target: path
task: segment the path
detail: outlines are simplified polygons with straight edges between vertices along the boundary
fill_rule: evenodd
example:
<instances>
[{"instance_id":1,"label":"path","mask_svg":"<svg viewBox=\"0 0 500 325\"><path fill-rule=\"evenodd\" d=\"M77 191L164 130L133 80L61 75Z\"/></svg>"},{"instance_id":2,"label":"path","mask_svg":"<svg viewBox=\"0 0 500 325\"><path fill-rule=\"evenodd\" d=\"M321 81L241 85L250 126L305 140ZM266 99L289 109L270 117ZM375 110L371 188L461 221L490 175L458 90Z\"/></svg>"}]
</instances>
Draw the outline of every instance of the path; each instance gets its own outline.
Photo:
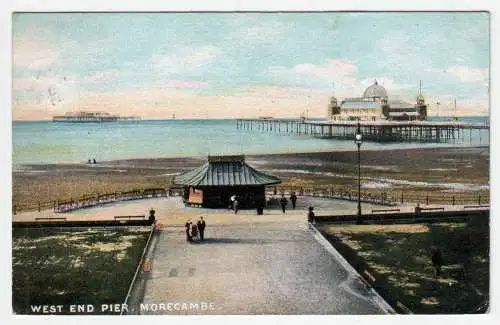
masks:
<instances>
[{"instance_id":1,"label":"path","mask_svg":"<svg viewBox=\"0 0 500 325\"><path fill-rule=\"evenodd\" d=\"M169 227L162 232L152 258L152 273L146 283L144 301L142 314L330 314L381 314L385 312L373 301L371 294L315 239L312 231L308 229L305 222L297 219L284 222L260 222L251 224L211 225L209 219L205 242L187 243L183 227ZM173 303L202 303L211 303L214 309L210 311L192 310L175 310ZM182 305L177 305L177 309L182 309Z\"/></svg>"}]
</instances>

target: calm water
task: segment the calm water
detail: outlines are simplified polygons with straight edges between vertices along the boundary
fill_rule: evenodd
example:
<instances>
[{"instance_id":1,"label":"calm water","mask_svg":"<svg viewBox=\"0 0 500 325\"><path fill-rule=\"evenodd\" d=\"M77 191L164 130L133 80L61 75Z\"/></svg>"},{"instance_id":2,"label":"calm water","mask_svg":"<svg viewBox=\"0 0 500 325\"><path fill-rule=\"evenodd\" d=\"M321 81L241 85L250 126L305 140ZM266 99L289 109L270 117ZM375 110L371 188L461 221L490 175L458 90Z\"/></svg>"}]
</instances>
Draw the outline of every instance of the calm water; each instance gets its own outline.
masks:
<instances>
[{"instance_id":1,"label":"calm water","mask_svg":"<svg viewBox=\"0 0 500 325\"><path fill-rule=\"evenodd\" d=\"M296 136L236 130L236 120L162 120L160 121L139 121L108 123L54 123L50 121L30 122L13 122L13 167L18 168L23 164L30 164L86 162L90 157L100 161L137 158L201 156L223 154L262 154L356 149L353 141L314 138L306 136ZM463 143L453 144L395 143L389 144L363 142L363 148L378 149L460 146L488 145L489 131L476 131L464 137ZM467 122L486 122L488 117L461 118Z\"/></svg>"}]
</instances>

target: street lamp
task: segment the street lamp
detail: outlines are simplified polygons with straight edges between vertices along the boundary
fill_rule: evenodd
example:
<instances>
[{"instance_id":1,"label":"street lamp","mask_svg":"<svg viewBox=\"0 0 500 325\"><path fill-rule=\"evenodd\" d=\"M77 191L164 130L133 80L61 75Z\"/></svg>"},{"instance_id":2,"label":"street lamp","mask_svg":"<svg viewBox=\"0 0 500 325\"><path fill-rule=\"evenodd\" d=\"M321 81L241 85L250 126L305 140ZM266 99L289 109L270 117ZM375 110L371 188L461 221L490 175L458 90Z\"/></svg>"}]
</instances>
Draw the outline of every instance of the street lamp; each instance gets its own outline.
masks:
<instances>
[{"instance_id":1,"label":"street lamp","mask_svg":"<svg viewBox=\"0 0 500 325\"><path fill-rule=\"evenodd\" d=\"M362 223L361 216L362 218L361 205L361 181L360 176L361 172L360 161L360 149L362 142L362 135L360 126L360 122L358 121L356 134L355 135L355 143L357 144L358 154L358 195L357 214L357 218L356 222L357 224L361 224Z\"/></svg>"}]
</instances>

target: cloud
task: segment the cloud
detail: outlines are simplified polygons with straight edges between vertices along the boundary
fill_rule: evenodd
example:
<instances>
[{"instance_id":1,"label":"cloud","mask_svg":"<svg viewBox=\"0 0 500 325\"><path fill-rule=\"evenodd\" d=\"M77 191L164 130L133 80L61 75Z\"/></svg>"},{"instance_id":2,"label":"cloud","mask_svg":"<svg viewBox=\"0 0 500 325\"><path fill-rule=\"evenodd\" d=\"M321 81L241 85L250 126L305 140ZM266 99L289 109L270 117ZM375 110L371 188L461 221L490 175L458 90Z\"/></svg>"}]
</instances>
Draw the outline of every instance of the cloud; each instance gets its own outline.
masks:
<instances>
[{"instance_id":1,"label":"cloud","mask_svg":"<svg viewBox=\"0 0 500 325\"><path fill-rule=\"evenodd\" d=\"M193 80L166 80L159 83L160 87L168 89L202 89L210 87L208 86L210 85L206 82Z\"/></svg>"},{"instance_id":2,"label":"cloud","mask_svg":"<svg viewBox=\"0 0 500 325\"><path fill-rule=\"evenodd\" d=\"M70 102L74 100L79 96L80 90L80 82L78 76L72 75L67 76L57 75L41 75L39 72L36 76L29 78L13 78L12 84L14 96L18 101L28 101L34 98L37 104L47 103L51 106L59 105L63 102Z\"/></svg>"},{"instance_id":3,"label":"cloud","mask_svg":"<svg viewBox=\"0 0 500 325\"><path fill-rule=\"evenodd\" d=\"M13 45L13 63L14 67L22 67L37 70L47 68L53 65L57 61L60 56L60 52L50 47L48 43L42 40L38 41L34 41L22 39L15 39Z\"/></svg>"},{"instance_id":4,"label":"cloud","mask_svg":"<svg viewBox=\"0 0 500 325\"><path fill-rule=\"evenodd\" d=\"M335 90L348 91L354 91L358 87L357 82L357 67L349 60L332 58L321 64L303 63L297 64L291 68L281 66L271 67L265 72L266 75L272 77L276 83L287 85L299 85L309 87L324 89L330 89L333 81L335 84Z\"/></svg>"},{"instance_id":5,"label":"cloud","mask_svg":"<svg viewBox=\"0 0 500 325\"><path fill-rule=\"evenodd\" d=\"M240 32L237 33L237 39L244 43L264 43L275 42L274 37L281 35L285 27L282 23L275 21L264 23L255 22L255 24L250 27L243 28Z\"/></svg>"},{"instance_id":6,"label":"cloud","mask_svg":"<svg viewBox=\"0 0 500 325\"><path fill-rule=\"evenodd\" d=\"M487 82L489 77L489 69L473 68L462 66L450 66L446 71L462 82Z\"/></svg>"},{"instance_id":7,"label":"cloud","mask_svg":"<svg viewBox=\"0 0 500 325\"><path fill-rule=\"evenodd\" d=\"M216 57L220 55L221 51L219 48L210 45L197 48L187 47L180 49L171 54L161 55L154 55L151 59L151 65L154 70L158 70L164 73L169 73L190 72L199 70L210 64Z\"/></svg>"},{"instance_id":8,"label":"cloud","mask_svg":"<svg viewBox=\"0 0 500 325\"><path fill-rule=\"evenodd\" d=\"M93 72L93 73L85 78L86 83L95 83L108 82L113 79L114 79L120 74L120 70L111 69L109 70L102 70Z\"/></svg>"}]
</instances>

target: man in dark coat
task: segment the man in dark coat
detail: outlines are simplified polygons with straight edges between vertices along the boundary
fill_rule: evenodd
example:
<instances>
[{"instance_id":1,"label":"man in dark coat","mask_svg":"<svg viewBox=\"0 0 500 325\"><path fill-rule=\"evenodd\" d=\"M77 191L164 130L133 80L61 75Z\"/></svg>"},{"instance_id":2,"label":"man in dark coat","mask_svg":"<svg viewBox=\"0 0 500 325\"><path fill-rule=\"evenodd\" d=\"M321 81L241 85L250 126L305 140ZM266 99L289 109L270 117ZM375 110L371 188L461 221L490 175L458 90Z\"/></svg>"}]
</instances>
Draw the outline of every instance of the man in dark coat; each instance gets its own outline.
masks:
<instances>
[{"instance_id":1,"label":"man in dark coat","mask_svg":"<svg viewBox=\"0 0 500 325\"><path fill-rule=\"evenodd\" d=\"M205 221L204 221L203 217L200 217L200 219L197 223L197 225L200 235L200 239L203 240L204 240L204 232L206 225Z\"/></svg>"},{"instance_id":2,"label":"man in dark coat","mask_svg":"<svg viewBox=\"0 0 500 325\"><path fill-rule=\"evenodd\" d=\"M185 225L186 237L187 241L192 241L191 230L191 222L192 221L188 220Z\"/></svg>"},{"instance_id":3,"label":"man in dark coat","mask_svg":"<svg viewBox=\"0 0 500 325\"><path fill-rule=\"evenodd\" d=\"M309 210L307 217L308 217L308 222L311 224L315 222L314 217L315 219L315 215L313 211L314 209L311 205L308 210Z\"/></svg>"},{"instance_id":4,"label":"man in dark coat","mask_svg":"<svg viewBox=\"0 0 500 325\"><path fill-rule=\"evenodd\" d=\"M156 222L155 221L155 210L151 208L151 210L149 212L149 221L152 223Z\"/></svg>"},{"instance_id":5,"label":"man in dark coat","mask_svg":"<svg viewBox=\"0 0 500 325\"><path fill-rule=\"evenodd\" d=\"M439 276L440 276L441 270L441 268L443 264L443 259L441 251L439 248L434 248L432 252L432 256L431 259L432 263L436 270L436 275Z\"/></svg>"},{"instance_id":6,"label":"man in dark coat","mask_svg":"<svg viewBox=\"0 0 500 325\"><path fill-rule=\"evenodd\" d=\"M290 196L290 200L292 204L292 209L295 209L296 205L297 197L295 193L296 192L292 192Z\"/></svg>"},{"instance_id":7,"label":"man in dark coat","mask_svg":"<svg viewBox=\"0 0 500 325\"><path fill-rule=\"evenodd\" d=\"M286 207L288 202L286 198L285 199L284 195L283 193L281 200L280 198L280 203L283 213L285 213Z\"/></svg>"}]
</instances>

